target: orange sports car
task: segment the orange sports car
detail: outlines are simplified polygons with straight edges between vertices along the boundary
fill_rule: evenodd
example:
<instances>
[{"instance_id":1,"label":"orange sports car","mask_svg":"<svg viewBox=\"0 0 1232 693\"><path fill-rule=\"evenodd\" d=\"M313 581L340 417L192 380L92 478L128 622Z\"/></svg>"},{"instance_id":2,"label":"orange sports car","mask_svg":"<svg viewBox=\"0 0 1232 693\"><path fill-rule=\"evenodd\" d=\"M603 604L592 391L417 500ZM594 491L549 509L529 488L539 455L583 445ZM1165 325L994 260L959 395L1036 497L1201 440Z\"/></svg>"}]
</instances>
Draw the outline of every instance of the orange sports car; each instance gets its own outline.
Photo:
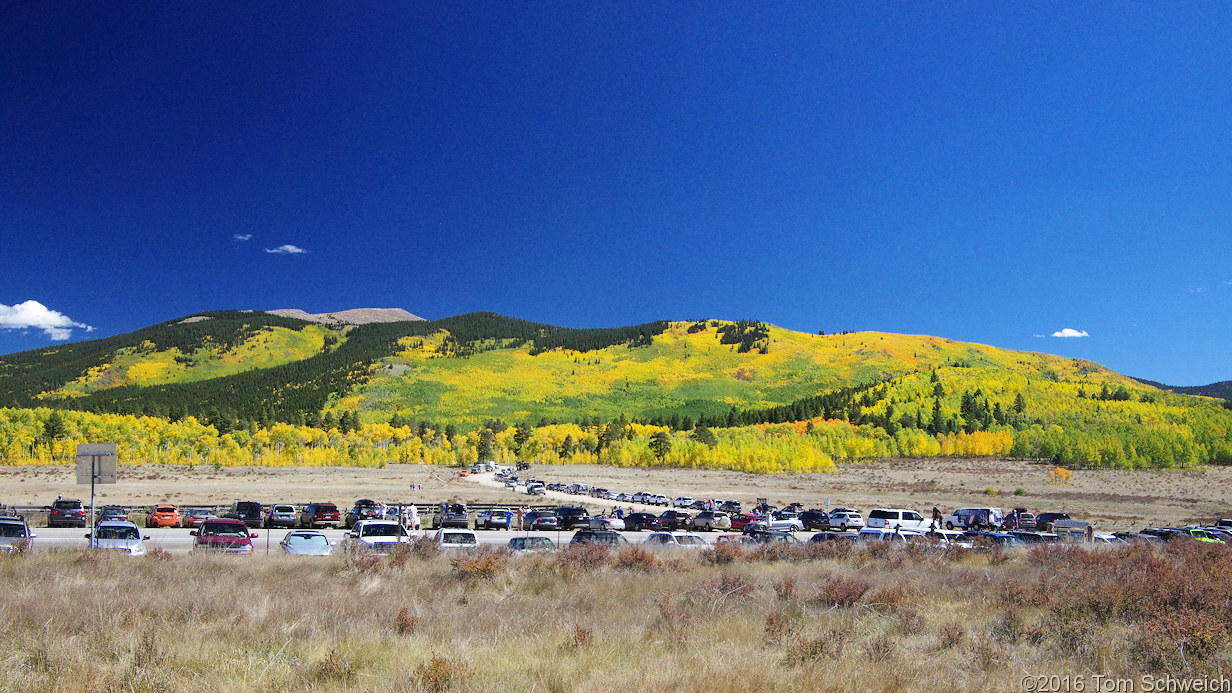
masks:
<instances>
[{"instance_id":1,"label":"orange sports car","mask_svg":"<svg viewBox=\"0 0 1232 693\"><path fill-rule=\"evenodd\" d=\"M181 519L180 513L176 507L171 505L157 505L147 519L147 527L176 527L180 525Z\"/></svg>"}]
</instances>

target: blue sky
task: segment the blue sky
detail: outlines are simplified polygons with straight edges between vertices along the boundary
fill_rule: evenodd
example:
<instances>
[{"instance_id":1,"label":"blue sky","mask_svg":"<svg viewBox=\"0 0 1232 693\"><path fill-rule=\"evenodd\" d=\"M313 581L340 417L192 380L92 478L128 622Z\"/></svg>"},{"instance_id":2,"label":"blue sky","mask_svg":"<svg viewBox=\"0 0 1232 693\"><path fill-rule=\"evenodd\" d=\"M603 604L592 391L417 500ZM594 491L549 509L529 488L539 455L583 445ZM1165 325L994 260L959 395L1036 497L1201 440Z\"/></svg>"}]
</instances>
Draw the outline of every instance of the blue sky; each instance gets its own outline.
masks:
<instances>
[{"instance_id":1,"label":"blue sky","mask_svg":"<svg viewBox=\"0 0 1232 693\"><path fill-rule=\"evenodd\" d=\"M756 3L738 2L158 3L36 2L0 6L0 307L0 353L127 332L152 323L209 309L400 307L432 319L481 309L571 327L615 326L659 319L754 318L801 331L875 330L921 334L1091 359L1125 373L1183 386L1232 379L1232 87L1232 8L1222 3Z\"/></svg>"}]
</instances>

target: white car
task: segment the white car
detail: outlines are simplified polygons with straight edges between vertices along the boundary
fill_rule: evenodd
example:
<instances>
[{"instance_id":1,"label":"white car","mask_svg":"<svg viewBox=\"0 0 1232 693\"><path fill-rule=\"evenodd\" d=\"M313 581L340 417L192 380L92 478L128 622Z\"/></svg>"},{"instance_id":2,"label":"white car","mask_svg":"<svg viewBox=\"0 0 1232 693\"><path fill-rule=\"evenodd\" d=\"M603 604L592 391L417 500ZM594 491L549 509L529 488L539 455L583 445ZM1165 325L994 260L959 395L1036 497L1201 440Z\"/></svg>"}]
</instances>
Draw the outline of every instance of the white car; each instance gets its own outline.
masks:
<instances>
[{"instance_id":1,"label":"white car","mask_svg":"<svg viewBox=\"0 0 1232 693\"><path fill-rule=\"evenodd\" d=\"M669 499L665 496L661 494L649 494L647 498L646 502L650 504L662 506L669 506Z\"/></svg>"},{"instance_id":2,"label":"white car","mask_svg":"<svg viewBox=\"0 0 1232 693\"><path fill-rule=\"evenodd\" d=\"M926 542L927 538L923 532L911 530L900 530L881 528L866 528L860 530L857 537L862 541L883 541L902 544L906 544L910 541Z\"/></svg>"},{"instance_id":3,"label":"white car","mask_svg":"<svg viewBox=\"0 0 1232 693\"><path fill-rule=\"evenodd\" d=\"M840 510L842 509L829 512L830 523L831 529L837 529L844 532L848 529L854 529L858 530L864 528L865 524L863 517L857 512L849 510Z\"/></svg>"},{"instance_id":4,"label":"white car","mask_svg":"<svg viewBox=\"0 0 1232 693\"><path fill-rule=\"evenodd\" d=\"M698 550L708 548L710 544L697 534L682 532L653 532L646 537L644 544L648 548L677 548Z\"/></svg>"},{"instance_id":5,"label":"white car","mask_svg":"<svg viewBox=\"0 0 1232 693\"><path fill-rule=\"evenodd\" d=\"M406 530L399 522L390 520L362 520L357 522L347 536L354 546L366 550L378 553L389 553L398 543L409 543L409 536Z\"/></svg>"},{"instance_id":6,"label":"white car","mask_svg":"<svg viewBox=\"0 0 1232 693\"><path fill-rule=\"evenodd\" d=\"M745 532L761 530L794 532L804 530L803 523L795 513L785 512L772 513L768 518L751 521L745 527Z\"/></svg>"},{"instance_id":7,"label":"white car","mask_svg":"<svg viewBox=\"0 0 1232 693\"><path fill-rule=\"evenodd\" d=\"M528 483L526 487L526 493L529 495L546 495L546 490L544 484L535 482L537 483Z\"/></svg>"},{"instance_id":8,"label":"white car","mask_svg":"<svg viewBox=\"0 0 1232 693\"><path fill-rule=\"evenodd\" d=\"M598 516L590 518L589 525L590 529L597 530L624 531L626 527L624 519L613 516Z\"/></svg>"},{"instance_id":9,"label":"white car","mask_svg":"<svg viewBox=\"0 0 1232 693\"><path fill-rule=\"evenodd\" d=\"M94 549L114 551L132 556L143 556L147 553L144 541L150 537L141 535L137 525L130 521L103 521L95 528L92 540L90 533L85 535L87 539L91 539L88 543L90 548Z\"/></svg>"},{"instance_id":10,"label":"white car","mask_svg":"<svg viewBox=\"0 0 1232 693\"><path fill-rule=\"evenodd\" d=\"M0 552L8 552L29 547L33 538L38 536L31 532L24 518L16 516L0 517Z\"/></svg>"},{"instance_id":11,"label":"white car","mask_svg":"<svg viewBox=\"0 0 1232 693\"><path fill-rule=\"evenodd\" d=\"M440 529L435 534L434 541L439 548L444 550L465 549L473 548L478 546L478 541L474 532L470 530L454 529Z\"/></svg>"},{"instance_id":12,"label":"white car","mask_svg":"<svg viewBox=\"0 0 1232 693\"><path fill-rule=\"evenodd\" d=\"M681 496L675 498L672 502L673 507L680 508L690 508L694 502L693 498L685 496Z\"/></svg>"}]
</instances>

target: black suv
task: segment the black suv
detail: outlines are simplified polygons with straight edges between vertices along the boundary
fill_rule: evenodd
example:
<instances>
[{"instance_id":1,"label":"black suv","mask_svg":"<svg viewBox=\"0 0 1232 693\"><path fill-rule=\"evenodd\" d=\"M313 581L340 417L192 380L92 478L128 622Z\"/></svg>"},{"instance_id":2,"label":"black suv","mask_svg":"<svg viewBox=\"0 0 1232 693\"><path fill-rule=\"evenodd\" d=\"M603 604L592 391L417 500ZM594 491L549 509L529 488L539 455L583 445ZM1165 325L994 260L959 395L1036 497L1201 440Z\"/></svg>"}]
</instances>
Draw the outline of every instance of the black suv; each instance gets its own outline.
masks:
<instances>
[{"instance_id":1,"label":"black suv","mask_svg":"<svg viewBox=\"0 0 1232 693\"><path fill-rule=\"evenodd\" d=\"M816 509L810 509L799 514L798 517L806 530L820 530L825 531L831 528L829 516L826 512Z\"/></svg>"},{"instance_id":2,"label":"black suv","mask_svg":"<svg viewBox=\"0 0 1232 693\"><path fill-rule=\"evenodd\" d=\"M587 509L581 506L564 506L556 510L556 515L560 529L565 530L577 528L589 528L590 515Z\"/></svg>"},{"instance_id":3,"label":"black suv","mask_svg":"<svg viewBox=\"0 0 1232 693\"><path fill-rule=\"evenodd\" d=\"M48 527L87 527L87 511L80 500L57 499L51 507L48 519Z\"/></svg>"},{"instance_id":4,"label":"black suv","mask_svg":"<svg viewBox=\"0 0 1232 693\"><path fill-rule=\"evenodd\" d=\"M662 521L659 517L649 513L642 513L631 513L624 518L626 530L631 531L639 531L645 529L653 531L662 529L663 525Z\"/></svg>"},{"instance_id":5,"label":"black suv","mask_svg":"<svg viewBox=\"0 0 1232 693\"><path fill-rule=\"evenodd\" d=\"M693 529L693 517L688 513L683 511L671 510L667 510L660 515L661 524L663 531L682 530Z\"/></svg>"},{"instance_id":6,"label":"black suv","mask_svg":"<svg viewBox=\"0 0 1232 693\"><path fill-rule=\"evenodd\" d=\"M223 517L238 519L243 521L245 525L251 528L257 528L262 526L264 519L264 513L261 503L253 501L236 501L232 505L229 511Z\"/></svg>"},{"instance_id":7,"label":"black suv","mask_svg":"<svg viewBox=\"0 0 1232 693\"><path fill-rule=\"evenodd\" d=\"M1036 516L1036 530L1041 531L1051 531L1056 520L1066 520L1071 518L1067 513L1045 512Z\"/></svg>"}]
</instances>

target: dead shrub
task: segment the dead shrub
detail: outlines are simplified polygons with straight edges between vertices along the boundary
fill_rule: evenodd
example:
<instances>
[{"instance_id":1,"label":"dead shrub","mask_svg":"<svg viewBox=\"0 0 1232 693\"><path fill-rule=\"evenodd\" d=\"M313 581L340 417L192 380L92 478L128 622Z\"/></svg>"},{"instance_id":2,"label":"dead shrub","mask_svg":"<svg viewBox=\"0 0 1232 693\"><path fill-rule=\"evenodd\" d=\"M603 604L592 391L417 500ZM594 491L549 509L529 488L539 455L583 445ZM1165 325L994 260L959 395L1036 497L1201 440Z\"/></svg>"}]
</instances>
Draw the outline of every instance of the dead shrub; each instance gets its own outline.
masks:
<instances>
[{"instance_id":1,"label":"dead shrub","mask_svg":"<svg viewBox=\"0 0 1232 693\"><path fill-rule=\"evenodd\" d=\"M1200 669L1216 654L1221 650L1229 638L1226 626L1208 614L1190 610L1184 610L1162 616L1155 620L1147 622L1134 641L1132 648L1138 660L1151 670L1157 671L1193 673Z\"/></svg>"},{"instance_id":2,"label":"dead shrub","mask_svg":"<svg viewBox=\"0 0 1232 693\"><path fill-rule=\"evenodd\" d=\"M846 632L835 630L830 630L814 638L800 637L795 638L788 648L787 658L790 662L802 664L810 664L841 657L846 643L850 637Z\"/></svg>"},{"instance_id":3,"label":"dead shrub","mask_svg":"<svg viewBox=\"0 0 1232 693\"><path fill-rule=\"evenodd\" d=\"M919 611L909 606L901 605L896 608L898 623L904 634L909 635L917 635L924 632L927 624L927 621Z\"/></svg>"},{"instance_id":4,"label":"dead shrub","mask_svg":"<svg viewBox=\"0 0 1232 693\"><path fill-rule=\"evenodd\" d=\"M798 626L798 619L786 612L780 611L773 611L767 615L764 630L766 640L772 644L778 644L795 631Z\"/></svg>"},{"instance_id":5,"label":"dead shrub","mask_svg":"<svg viewBox=\"0 0 1232 693\"><path fill-rule=\"evenodd\" d=\"M705 589L711 596L723 599L730 597L746 598L752 595L756 588L755 584L743 575L734 572L724 571L714 580L706 584Z\"/></svg>"},{"instance_id":6,"label":"dead shrub","mask_svg":"<svg viewBox=\"0 0 1232 693\"><path fill-rule=\"evenodd\" d=\"M940 649L947 649L955 647L963 643L965 635L965 631L963 627L956 623L948 623L942 626L938 634L938 645Z\"/></svg>"},{"instance_id":7,"label":"dead shrub","mask_svg":"<svg viewBox=\"0 0 1232 693\"><path fill-rule=\"evenodd\" d=\"M843 608L850 607L858 603L870 589L872 584L860 578L851 578L839 575L830 578L822 583L818 589L816 600L821 603Z\"/></svg>"},{"instance_id":8,"label":"dead shrub","mask_svg":"<svg viewBox=\"0 0 1232 693\"><path fill-rule=\"evenodd\" d=\"M565 642L565 649L571 649L576 650L589 648L593 646L594 640L593 629L589 629L584 627L579 624L575 624L573 632L570 639Z\"/></svg>"},{"instance_id":9,"label":"dead shrub","mask_svg":"<svg viewBox=\"0 0 1232 693\"><path fill-rule=\"evenodd\" d=\"M662 566L661 562L655 554L639 546L630 546L619 551L613 562L615 568L647 573L659 570Z\"/></svg>"},{"instance_id":10,"label":"dead shrub","mask_svg":"<svg viewBox=\"0 0 1232 693\"><path fill-rule=\"evenodd\" d=\"M163 562L172 560L173 556L169 550L161 547L155 547L147 550L147 560L152 561L158 561Z\"/></svg>"},{"instance_id":11,"label":"dead shrub","mask_svg":"<svg viewBox=\"0 0 1232 693\"><path fill-rule=\"evenodd\" d=\"M508 566L508 554L496 550L487 549L474 552L461 553L452 557L450 561L454 575L468 581L478 581L492 579L504 573Z\"/></svg>"},{"instance_id":12,"label":"dead shrub","mask_svg":"<svg viewBox=\"0 0 1232 693\"><path fill-rule=\"evenodd\" d=\"M744 559L744 552L739 543L731 542L721 542L714 545L713 549L703 553L703 559L709 563L719 565L726 565Z\"/></svg>"},{"instance_id":13,"label":"dead shrub","mask_svg":"<svg viewBox=\"0 0 1232 693\"><path fill-rule=\"evenodd\" d=\"M882 634L868 639L864 644L863 650L867 658L873 661L883 662L891 658L897 652L897 646L891 637Z\"/></svg>"},{"instance_id":14,"label":"dead shrub","mask_svg":"<svg viewBox=\"0 0 1232 693\"><path fill-rule=\"evenodd\" d=\"M443 656L433 656L430 660L415 669L415 679L421 690L431 693L442 693L446 691L460 689L469 677L464 662L455 661Z\"/></svg>"},{"instance_id":15,"label":"dead shrub","mask_svg":"<svg viewBox=\"0 0 1232 693\"><path fill-rule=\"evenodd\" d=\"M664 634L666 641L670 644L684 644L688 642L692 627L692 619L689 613L678 603L674 603L670 594L664 593L656 602L659 614L657 625Z\"/></svg>"},{"instance_id":16,"label":"dead shrub","mask_svg":"<svg viewBox=\"0 0 1232 693\"><path fill-rule=\"evenodd\" d=\"M395 632L399 635L408 635L414 632L418 624L419 618L406 607L402 607L395 618L394 625Z\"/></svg>"},{"instance_id":17,"label":"dead shrub","mask_svg":"<svg viewBox=\"0 0 1232 693\"><path fill-rule=\"evenodd\" d=\"M409 555L420 559L431 558L440 554L441 550L434 540L432 536L426 535L413 536L406 545Z\"/></svg>"},{"instance_id":18,"label":"dead shrub","mask_svg":"<svg viewBox=\"0 0 1232 693\"><path fill-rule=\"evenodd\" d=\"M1009 659L1005 648L990 637L981 637L972 642L968 649L971 656L971 661L985 671L989 671L1003 664Z\"/></svg>"},{"instance_id":19,"label":"dead shrub","mask_svg":"<svg viewBox=\"0 0 1232 693\"><path fill-rule=\"evenodd\" d=\"M611 559L611 552L606 546L592 543L585 543L581 544L571 544L557 554L558 564L566 572L588 572L593 571L608 564Z\"/></svg>"},{"instance_id":20,"label":"dead shrub","mask_svg":"<svg viewBox=\"0 0 1232 693\"><path fill-rule=\"evenodd\" d=\"M1023 637L1025 629L1022 617L1017 608L1011 607L1003 610L999 617L992 627L992 635L999 641L1010 644L1015 644Z\"/></svg>"},{"instance_id":21,"label":"dead shrub","mask_svg":"<svg viewBox=\"0 0 1232 693\"><path fill-rule=\"evenodd\" d=\"M788 575L775 581L773 586L777 597L780 601L791 601L796 599L798 594L796 577Z\"/></svg>"},{"instance_id":22,"label":"dead shrub","mask_svg":"<svg viewBox=\"0 0 1232 693\"><path fill-rule=\"evenodd\" d=\"M332 647L325 657L316 664L314 673L316 679L324 681L351 681L356 677L357 673L349 660Z\"/></svg>"}]
</instances>

